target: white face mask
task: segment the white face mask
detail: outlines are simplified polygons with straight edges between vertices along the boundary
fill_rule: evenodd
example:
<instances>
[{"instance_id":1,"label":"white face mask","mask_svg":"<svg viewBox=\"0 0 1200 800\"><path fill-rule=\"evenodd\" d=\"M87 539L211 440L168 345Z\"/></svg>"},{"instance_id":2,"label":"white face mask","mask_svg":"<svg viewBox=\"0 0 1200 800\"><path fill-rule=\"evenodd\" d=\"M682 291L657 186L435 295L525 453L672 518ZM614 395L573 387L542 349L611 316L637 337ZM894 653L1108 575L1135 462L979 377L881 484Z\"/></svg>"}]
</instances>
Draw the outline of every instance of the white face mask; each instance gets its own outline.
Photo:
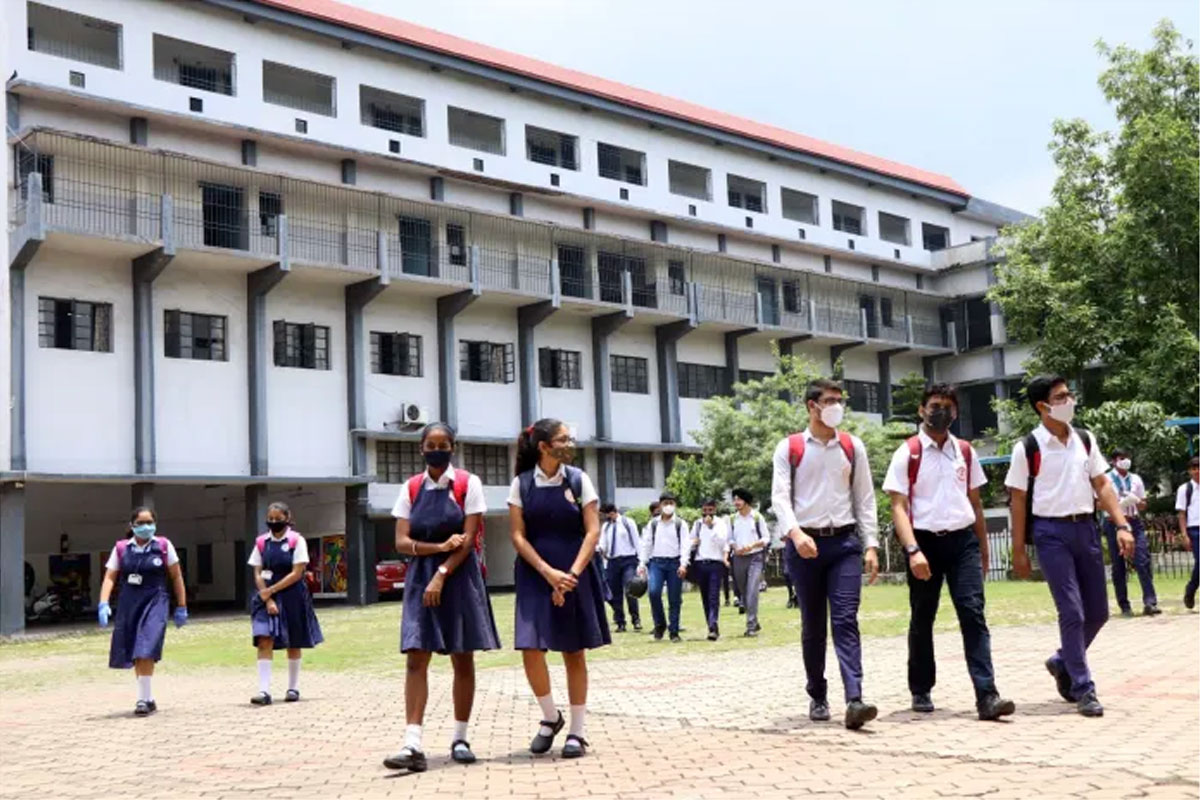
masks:
<instances>
[{"instance_id":1,"label":"white face mask","mask_svg":"<svg viewBox=\"0 0 1200 800\"><path fill-rule=\"evenodd\" d=\"M665 504L660 507L660 512L662 516L669 517L673 515L676 507L672 504Z\"/></svg>"},{"instance_id":2,"label":"white face mask","mask_svg":"<svg viewBox=\"0 0 1200 800\"><path fill-rule=\"evenodd\" d=\"M1128 471L1131 467L1131 460L1126 458L1124 459L1120 459L1115 462L1116 467L1121 470Z\"/></svg>"},{"instance_id":3,"label":"white face mask","mask_svg":"<svg viewBox=\"0 0 1200 800\"><path fill-rule=\"evenodd\" d=\"M840 403L822 407L820 414L821 421L826 425L832 428L836 428L842 422L844 415L844 405Z\"/></svg>"},{"instance_id":4,"label":"white face mask","mask_svg":"<svg viewBox=\"0 0 1200 800\"><path fill-rule=\"evenodd\" d=\"M1074 399L1069 399L1062 404L1049 406L1049 416L1053 419L1064 424L1068 424L1072 421L1075 414L1076 402Z\"/></svg>"}]
</instances>

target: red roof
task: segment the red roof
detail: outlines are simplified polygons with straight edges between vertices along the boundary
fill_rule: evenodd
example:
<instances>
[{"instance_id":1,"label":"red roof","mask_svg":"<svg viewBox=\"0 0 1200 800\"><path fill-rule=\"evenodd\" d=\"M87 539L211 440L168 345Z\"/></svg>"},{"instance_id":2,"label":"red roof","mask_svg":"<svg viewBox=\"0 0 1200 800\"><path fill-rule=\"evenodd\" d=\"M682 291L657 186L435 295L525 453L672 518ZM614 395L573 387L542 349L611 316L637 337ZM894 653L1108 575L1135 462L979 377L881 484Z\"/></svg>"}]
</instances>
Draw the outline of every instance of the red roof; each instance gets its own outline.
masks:
<instances>
[{"instance_id":1,"label":"red roof","mask_svg":"<svg viewBox=\"0 0 1200 800\"><path fill-rule=\"evenodd\" d=\"M965 197L970 194L952 178L825 142L817 139L708 108L467 40L333 0L256 0L262 4L304 15L425 49L438 52L631 106L789 149L808 153Z\"/></svg>"}]
</instances>

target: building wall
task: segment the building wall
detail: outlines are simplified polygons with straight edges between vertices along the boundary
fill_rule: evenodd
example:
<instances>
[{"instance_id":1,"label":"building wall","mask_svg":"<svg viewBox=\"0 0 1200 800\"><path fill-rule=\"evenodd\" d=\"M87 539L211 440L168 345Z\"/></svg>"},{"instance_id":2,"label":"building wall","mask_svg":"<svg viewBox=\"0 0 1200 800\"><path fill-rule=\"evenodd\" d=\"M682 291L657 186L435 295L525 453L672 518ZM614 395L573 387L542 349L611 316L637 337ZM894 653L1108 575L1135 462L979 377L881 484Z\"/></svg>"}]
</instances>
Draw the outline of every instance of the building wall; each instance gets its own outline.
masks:
<instances>
[{"instance_id":1,"label":"building wall","mask_svg":"<svg viewBox=\"0 0 1200 800\"><path fill-rule=\"evenodd\" d=\"M647 362L649 394L640 394L621 392L611 392L613 440L623 442L653 443L661 441L661 428L658 396L659 388L654 336L652 329L640 326L636 327L631 322L610 337L610 354L644 358Z\"/></svg>"},{"instance_id":2,"label":"building wall","mask_svg":"<svg viewBox=\"0 0 1200 800\"><path fill-rule=\"evenodd\" d=\"M580 369L580 389L571 389L543 387L539 378L537 392L538 418L551 417L563 420L576 429L577 439L590 440L595 436L595 402L590 323L588 318L580 318L568 312L560 311L534 329L534 338L537 350L543 348L560 349L579 353Z\"/></svg>"},{"instance_id":3,"label":"building wall","mask_svg":"<svg viewBox=\"0 0 1200 800\"><path fill-rule=\"evenodd\" d=\"M393 285L365 307L364 314L364 343L363 362L366 367L365 388L366 422L369 429L383 430L385 425L397 422L402 405L411 403L428 410L428 419L435 420L439 415L436 302L430 299L405 295L402 287ZM422 377L397 376L370 372L370 335L372 331L387 333L401 332L421 336Z\"/></svg>"},{"instance_id":4,"label":"building wall","mask_svg":"<svg viewBox=\"0 0 1200 800\"><path fill-rule=\"evenodd\" d=\"M459 368L457 343L465 340L486 341L498 344L512 343L514 353L514 381L507 384L465 381L457 377L459 433L465 435L512 435L519 429L521 421L519 379L520 364L517 349L516 309L475 304L469 307L457 317L455 322L456 336L455 369Z\"/></svg>"}]
</instances>

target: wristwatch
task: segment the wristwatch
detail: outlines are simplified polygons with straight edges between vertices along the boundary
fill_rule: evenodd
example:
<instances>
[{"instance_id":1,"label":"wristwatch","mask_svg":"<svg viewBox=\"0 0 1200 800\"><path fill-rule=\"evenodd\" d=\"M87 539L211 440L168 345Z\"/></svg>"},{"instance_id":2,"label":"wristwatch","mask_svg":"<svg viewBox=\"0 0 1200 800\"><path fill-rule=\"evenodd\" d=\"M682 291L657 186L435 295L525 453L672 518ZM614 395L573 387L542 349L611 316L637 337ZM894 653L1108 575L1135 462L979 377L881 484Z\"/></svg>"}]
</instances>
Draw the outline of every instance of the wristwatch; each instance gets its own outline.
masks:
<instances>
[{"instance_id":1,"label":"wristwatch","mask_svg":"<svg viewBox=\"0 0 1200 800\"><path fill-rule=\"evenodd\" d=\"M918 544L914 542L915 543L909 544L904 546L904 550L907 556L911 557L913 555L920 552L920 548Z\"/></svg>"},{"instance_id":2,"label":"wristwatch","mask_svg":"<svg viewBox=\"0 0 1200 800\"><path fill-rule=\"evenodd\" d=\"M1128 532L1132 533L1132 529L1130 525L1126 523L1116 526L1116 530L1124 530Z\"/></svg>"},{"instance_id":3,"label":"wristwatch","mask_svg":"<svg viewBox=\"0 0 1200 800\"><path fill-rule=\"evenodd\" d=\"M449 571L445 565L439 565L437 570L439 574L444 577L449 575Z\"/></svg>"}]
</instances>

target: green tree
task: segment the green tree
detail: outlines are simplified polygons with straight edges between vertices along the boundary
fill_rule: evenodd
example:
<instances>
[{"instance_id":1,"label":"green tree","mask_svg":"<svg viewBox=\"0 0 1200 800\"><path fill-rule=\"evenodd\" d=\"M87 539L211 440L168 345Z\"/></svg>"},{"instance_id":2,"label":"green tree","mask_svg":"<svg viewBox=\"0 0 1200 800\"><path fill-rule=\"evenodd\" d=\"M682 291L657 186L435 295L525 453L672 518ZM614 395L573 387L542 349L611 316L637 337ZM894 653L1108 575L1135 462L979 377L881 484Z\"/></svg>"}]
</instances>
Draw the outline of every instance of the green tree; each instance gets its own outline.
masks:
<instances>
[{"instance_id":1,"label":"green tree","mask_svg":"<svg viewBox=\"0 0 1200 800\"><path fill-rule=\"evenodd\" d=\"M890 421L898 422L915 423L919 422L918 411L927 382L924 375L915 371L907 374L900 378L897 388L893 391L892 404L892 414Z\"/></svg>"},{"instance_id":2,"label":"green tree","mask_svg":"<svg viewBox=\"0 0 1200 800\"><path fill-rule=\"evenodd\" d=\"M1154 29L1152 47L1144 51L1098 43L1098 50L1108 64L1098 80L1100 88L1114 108L1119 126L1115 132L1094 131L1084 120L1055 121L1050 149L1058 172L1051 203L1037 220L1006 229L1000 245L1006 260L997 267L997 282L988 296L1003 308L1011 338L1034 345L1027 371L1063 373L1082 389L1084 368L1103 363L1101 396L1086 400L1151 400L1160 402L1168 414L1193 414L1200 383L1200 291L1195 272L1200 253L1200 148L1198 144L1200 109L1200 72L1192 46L1165 20Z\"/></svg>"},{"instance_id":3,"label":"green tree","mask_svg":"<svg viewBox=\"0 0 1200 800\"><path fill-rule=\"evenodd\" d=\"M676 495L681 506L699 508L705 498L720 498L726 493L726 487L722 486L719 480L710 475L703 459L690 456L677 458L666 482L667 489Z\"/></svg>"}]
</instances>

